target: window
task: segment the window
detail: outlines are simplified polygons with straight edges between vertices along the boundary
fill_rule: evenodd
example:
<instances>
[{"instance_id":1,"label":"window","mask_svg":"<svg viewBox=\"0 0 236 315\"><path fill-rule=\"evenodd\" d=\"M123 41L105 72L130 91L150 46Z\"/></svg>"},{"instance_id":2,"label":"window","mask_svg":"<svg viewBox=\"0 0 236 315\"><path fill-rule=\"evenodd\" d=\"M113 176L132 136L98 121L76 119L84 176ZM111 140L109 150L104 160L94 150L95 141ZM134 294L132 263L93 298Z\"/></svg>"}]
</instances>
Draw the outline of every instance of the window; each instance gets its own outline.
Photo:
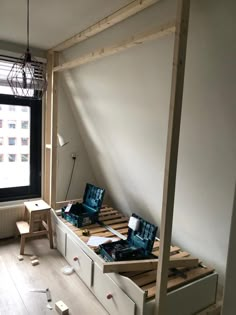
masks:
<instances>
[{"instance_id":1,"label":"window","mask_svg":"<svg viewBox=\"0 0 236 315\"><path fill-rule=\"evenodd\" d=\"M16 121L9 121L8 124L8 128L13 129L17 128L16 127Z\"/></svg>"},{"instance_id":2,"label":"window","mask_svg":"<svg viewBox=\"0 0 236 315\"><path fill-rule=\"evenodd\" d=\"M0 82L0 106L2 107L2 111L0 111L0 120L2 120L3 127L1 130L7 137L5 142L3 136L0 137L1 148L2 152L6 152L5 157L0 155L1 162L0 165L0 202L4 201L24 199L41 197L41 142L42 120L42 103L40 100L36 100L30 97L16 98L12 95L8 94L1 94L1 79ZM10 130L9 128L14 128L14 130ZM14 135L10 136L13 131ZM26 111L22 108L27 109Z\"/></svg>"},{"instance_id":3,"label":"window","mask_svg":"<svg viewBox=\"0 0 236 315\"><path fill-rule=\"evenodd\" d=\"M15 162L16 160L16 154L9 154L8 157L8 161L11 162Z\"/></svg>"},{"instance_id":4,"label":"window","mask_svg":"<svg viewBox=\"0 0 236 315\"><path fill-rule=\"evenodd\" d=\"M14 137L9 137L8 140L8 144L11 145L16 145L16 138Z\"/></svg>"},{"instance_id":5,"label":"window","mask_svg":"<svg viewBox=\"0 0 236 315\"><path fill-rule=\"evenodd\" d=\"M2 154L0 154L0 162L3 162L4 158L4 155Z\"/></svg>"},{"instance_id":6,"label":"window","mask_svg":"<svg viewBox=\"0 0 236 315\"><path fill-rule=\"evenodd\" d=\"M21 121L21 128L24 129L28 129L29 122L27 121Z\"/></svg>"},{"instance_id":7,"label":"window","mask_svg":"<svg viewBox=\"0 0 236 315\"><path fill-rule=\"evenodd\" d=\"M21 138L21 145L28 145L28 140L30 139L26 138Z\"/></svg>"},{"instance_id":8,"label":"window","mask_svg":"<svg viewBox=\"0 0 236 315\"><path fill-rule=\"evenodd\" d=\"M29 158L29 155L27 154L21 154L21 161L24 162L28 162Z\"/></svg>"},{"instance_id":9,"label":"window","mask_svg":"<svg viewBox=\"0 0 236 315\"><path fill-rule=\"evenodd\" d=\"M2 128L3 124L3 120L1 118L0 120L0 128Z\"/></svg>"}]
</instances>

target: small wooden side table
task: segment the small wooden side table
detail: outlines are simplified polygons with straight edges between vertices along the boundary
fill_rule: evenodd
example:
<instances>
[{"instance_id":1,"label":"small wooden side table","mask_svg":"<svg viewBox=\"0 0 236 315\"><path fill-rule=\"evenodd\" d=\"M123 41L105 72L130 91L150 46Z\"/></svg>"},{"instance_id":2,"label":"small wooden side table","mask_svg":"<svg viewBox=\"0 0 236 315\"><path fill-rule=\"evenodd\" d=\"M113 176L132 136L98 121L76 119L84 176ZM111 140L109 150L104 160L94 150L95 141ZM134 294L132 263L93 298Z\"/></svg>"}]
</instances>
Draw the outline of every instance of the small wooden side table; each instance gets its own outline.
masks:
<instances>
[{"instance_id":1,"label":"small wooden side table","mask_svg":"<svg viewBox=\"0 0 236 315\"><path fill-rule=\"evenodd\" d=\"M49 240L50 248L53 248L53 237L51 220L51 216L50 212L51 208L45 201L41 200L34 201L24 202L25 208L24 217L24 221L20 221L16 222L17 227L21 236L20 254L23 255L24 253L25 242L26 238L39 237L37 236L47 235ZM36 231L34 227L37 223L38 228Z\"/></svg>"}]
</instances>

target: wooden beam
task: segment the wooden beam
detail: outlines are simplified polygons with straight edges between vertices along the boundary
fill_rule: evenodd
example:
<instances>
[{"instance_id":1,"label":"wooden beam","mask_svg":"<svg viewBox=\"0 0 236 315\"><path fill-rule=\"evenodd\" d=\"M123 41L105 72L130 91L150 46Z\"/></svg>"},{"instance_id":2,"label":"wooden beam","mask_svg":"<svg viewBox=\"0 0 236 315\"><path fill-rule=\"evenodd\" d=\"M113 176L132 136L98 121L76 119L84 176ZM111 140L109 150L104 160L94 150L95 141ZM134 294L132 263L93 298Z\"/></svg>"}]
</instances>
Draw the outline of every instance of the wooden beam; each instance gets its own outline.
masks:
<instances>
[{"instance_id":1,"label":"wooden beam","mask_svg":"<svg viewBox=\"0 0 236 315\"><path fill-rule=\"evenodd\" d=\"M108 273L115 272L117 273L122 272L139 271L154 270L157 268L159 260L157 259L148 259L146 260L122 261L113 262L105 263L103 265L103 273ZM170 259L168 263L168 268L189 267L194 267L198 266L199 262L200 261L196 258L187 257L185 258L171 258L170 256Z\"/></svg>"},{"instance_id":2,"label":"wooden beam","mask_svg":"<svg viewBox=\"0 0 236 315\"><path fill-rule=\"evenodd\" d=\"M46 98L45 115L45 147L44 170L44 176L43 199L54 208L56 199L56 172L57 162L56 164L57 156L57 76L59 75L53 72L53 68L58 62L58 53L48 53L47 77L48 81L48 85Z\"/></svg>"},{"instance_id":3,"label":"wooden beam","mask_svg":"<svg viewBox=\"0 0 236 315\"><path fill-rule=\"evenodd\" d=\"M61 51L66 49L85 40L90 37L91 37L120 22L135 14L156 3L161 0L136 0L118 10L112 14L103 19L91 26L77 34L50 49L50 51Z\"/></svg>"},{"instance_id":4,"label":"wooden beam","mask_svg":"<svg viewBox=\"0 0 236 315\"><path fill-rule=\"evenodd\" d=\"M167 298L167 292L169 250L171 242L173 216L174 206L175 192L176 176L178 153L179 139L181 119L184 78L188 29L189 20L190 0L178 0L177 18L175 39L173 63L172 76L171 92L169 114L168 130L166 154L164 183L160 234L160 251L158 268L155 305L153 314L164 315L166 314Z\"/></svg>"},{"instance_id":5,"label":"wooden beam","mask_svg":"<svg viewBox=\"0 0 236 315\"><path fill-rule=\"evenodd\" d=\"M131 37L117 44L103 48L95 50L95 51L85 55L59 65L53 69L54 72L67 70L102 58L108 56L121 52L127 49L141 44L148 41L164 37L165 36L171 34L175 32L175 22L169 22L169 23L155 28L146 32Z\"/></svg>"},{"instance_id":6,"label":"wooden beam","mask_svg":"<svg viewBox=\"0 0 236 315\"><path fill-rule=\"evenodd\" d=\"M52 123L51 129L52 127L51 144L52 144L51 157L52 161L51 166L51 207L55 209L56 205L56 199L57 177L57 144L58 122L58 74L53 72L53 81L52 92L53 96L52 101L53 101L52 106L52 119L51 123ZM55 52L54 53L54 65L57 65L59 61L59 53Z\"/></svg>"},{"instance_id":7,"label":"wooden beam","mask_svg":"<svg viewBox=\"0 0 236 315\"><path fill-rule=\"evenodd\" d=\"M44 124L45 135L44 139L45 144L44 157L44 170L43 174L44 174L43 180L44 178L43 191L43 199L49 204L51 204L51 188L50 184L51 180L51 148L52 150L51 142L52 128L51 130L52 109L52 105L53 95L52 91L53 81L53 73L54 59L54 55L55 54L51 53L47 55L47 79L48 83L46 97L44 116L45 126Z\"/></svg>"}]
</instances>

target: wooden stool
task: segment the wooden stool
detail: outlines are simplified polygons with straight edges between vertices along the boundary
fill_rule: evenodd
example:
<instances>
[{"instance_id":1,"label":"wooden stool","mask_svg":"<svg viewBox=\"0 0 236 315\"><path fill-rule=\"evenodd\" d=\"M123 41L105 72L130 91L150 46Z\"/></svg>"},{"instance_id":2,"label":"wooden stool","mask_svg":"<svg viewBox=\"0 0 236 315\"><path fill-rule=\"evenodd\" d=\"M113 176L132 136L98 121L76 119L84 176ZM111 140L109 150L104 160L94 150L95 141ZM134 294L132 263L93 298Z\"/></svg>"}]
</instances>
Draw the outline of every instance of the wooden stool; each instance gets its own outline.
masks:
<instances>
[{"instance_id":1,"label":"wooden stool","mask_svg":"<svg viewBox=\"0 0 236 315\"><path fill-rule=\"evenodd\" d=\"M26 238L30 238L45 235L49 237L50 248L53 248L53 238L51 220L51 216L50 211L51 207L45 202L42 200L35 200L37 201L24 202L25 208L24 217L24 221L20 221L16 222L17 227L21 236L20 254L23 255L24 251L25 242ZM34 229L35 224L39 225L37 230ZM42 227L44 229L38 229Z\"/></svg>"}]
</instances>

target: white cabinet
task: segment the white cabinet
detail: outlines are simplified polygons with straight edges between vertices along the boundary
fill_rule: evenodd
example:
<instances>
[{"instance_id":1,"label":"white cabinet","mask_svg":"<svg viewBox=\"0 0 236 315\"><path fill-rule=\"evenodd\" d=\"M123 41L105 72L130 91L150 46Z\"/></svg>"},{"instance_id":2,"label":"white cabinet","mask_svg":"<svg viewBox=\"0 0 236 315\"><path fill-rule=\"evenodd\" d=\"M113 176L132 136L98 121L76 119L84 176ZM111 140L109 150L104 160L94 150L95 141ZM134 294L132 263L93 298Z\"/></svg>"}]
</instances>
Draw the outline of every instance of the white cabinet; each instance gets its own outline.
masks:
<instances>
[{"instance_id":1,"label":"white cabinet","mask_svg":"<svg viewBox=\"0 0 236 315\"><path fill-rule=\"evenodd\" d=\"M97 298L108 312L111 315L148 315L153 313L155 299L147 299L146 291L129 278L115 273L103 274L101 268L104 261L78 237L73 226L59 218L54 214L53 220L56 234L56 243L58 249L66 259L70 265L74 267L75 271L78 275ZM168 305L167 315L186 315L195 314L199 311L207 307L215 302L215 297L218 277L216 273L213 273L201 278L172 291L167 295Z\"/></svg>"},{"instance_id":2,"label":"white cabinet","mask_svg":"<svg viewBox=\"0 0 236 315\"><path fill-rule=\"evenodd\" d=\"M135 303L124 293L122 289L113 282L110 277L105 274L103 274L101 270L96 263L94 266L94 278L92 290L97 298L110 314L115 315L135 315Z\"/></svg>"},{"instance_id":3,"label":"white cabinet","mask_svg":"<svg viewBox=\"0 0 236 315\"><path fill-rule=\"evenodd\" d=\"M57 225L55 225L56 241L56 246L59 252L65 257L66 241L66 233L62 228Z\"/></svg>"},{"instance_id":4,"label":"white cabinet","mask_svg":"<svg viewBox=\"0 0 236 315\"><path fill-rule=\"evenodd\" d=\"M90 289L92 282L92 272L93 262L84 252L80 247L72 238L70 235L67 235L66 248L66 253L65 257L68 262L71 266L73 266L75 271Z\"/></svg>"}]
</instances>

